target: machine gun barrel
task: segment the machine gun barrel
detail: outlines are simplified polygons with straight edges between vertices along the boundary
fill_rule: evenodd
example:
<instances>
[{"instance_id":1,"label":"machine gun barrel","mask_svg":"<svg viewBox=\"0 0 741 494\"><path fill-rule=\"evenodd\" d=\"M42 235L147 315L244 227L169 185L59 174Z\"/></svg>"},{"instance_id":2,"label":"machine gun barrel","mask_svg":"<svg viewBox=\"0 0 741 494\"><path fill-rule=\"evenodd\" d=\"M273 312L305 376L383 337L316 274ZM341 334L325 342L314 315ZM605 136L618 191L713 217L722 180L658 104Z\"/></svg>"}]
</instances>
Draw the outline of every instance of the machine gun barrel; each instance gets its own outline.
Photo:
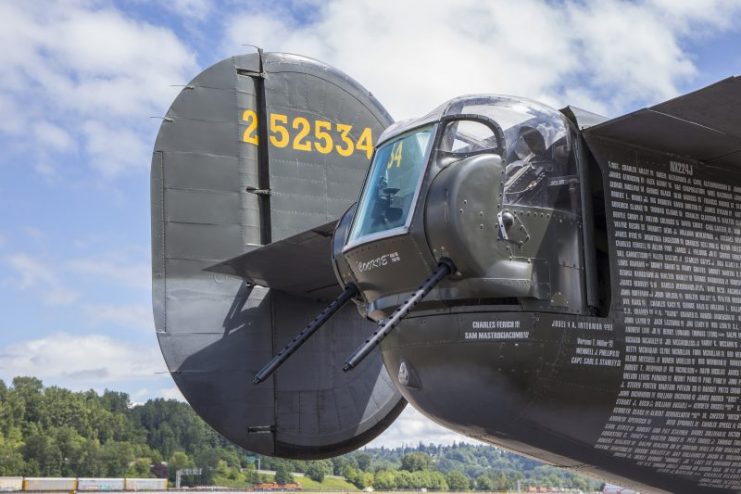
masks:
<instances>
[{"instance_id":1,"label":"machine gun barrel","mask_svg":"<svg viewBox=\"0 0 741 494\"><path fill-rule=\"evenodd\" d=\"M395 310L391 317L381 322L377 327L376 331L348 358L343 367L343 371L348 371L356 367L411 311L415 305L419 302L441 281L456 270L452 261L448 259L442 259L433 273L411 296Z\"/></svg>"},{"instance_id":2,"label":"machine gun barrel","mask_svg":"<svg viewBox=\"0 0 741 494\"><path fill-rule=\"evenodd\" d=\"M354 285L349 285L345 290L322 311L276 355L257 373L253 381L254 384L259 384L269 377L294 353L324 324L353 297L358 294L358 288Z\"/></svg>"}]
</instances>

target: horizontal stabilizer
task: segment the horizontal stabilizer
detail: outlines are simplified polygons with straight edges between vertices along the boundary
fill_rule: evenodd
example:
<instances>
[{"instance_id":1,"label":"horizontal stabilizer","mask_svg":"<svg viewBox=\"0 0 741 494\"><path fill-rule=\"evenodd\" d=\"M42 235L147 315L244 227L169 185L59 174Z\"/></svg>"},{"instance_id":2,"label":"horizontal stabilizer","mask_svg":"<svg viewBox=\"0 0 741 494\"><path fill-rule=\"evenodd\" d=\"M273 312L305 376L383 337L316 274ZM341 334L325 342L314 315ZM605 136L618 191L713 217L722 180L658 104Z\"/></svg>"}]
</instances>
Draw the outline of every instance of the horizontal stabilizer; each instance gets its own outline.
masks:
<instances>
[{"instance_id":1,"label":"horizontal stabilizer","mask_svg":"<svg viewBox=\"0 0 741 494\"><path fill-rule=\"evenodd\" d=\"M587 129L584 134L588 137L603 137L686 157L716 165L733 165L741 156L741 114L737 111L741 104L741 77L731 77L699 90L673 99L666 102L625 115Z\"/></svg>"},{"instance_id":2,"label":"horizontal stabilizer","mask_svg":"<svg viewBox=\"0 0 741 494\"><path fill-rule=\"evenodd\" d=\"M208 268L206 270L241 277L250 283L275 289L294 295L322 301L333 300L342 290L335 277L331 259L331 242L336 220L326 224L256 249Z\"/></svg>"}]
</instances>

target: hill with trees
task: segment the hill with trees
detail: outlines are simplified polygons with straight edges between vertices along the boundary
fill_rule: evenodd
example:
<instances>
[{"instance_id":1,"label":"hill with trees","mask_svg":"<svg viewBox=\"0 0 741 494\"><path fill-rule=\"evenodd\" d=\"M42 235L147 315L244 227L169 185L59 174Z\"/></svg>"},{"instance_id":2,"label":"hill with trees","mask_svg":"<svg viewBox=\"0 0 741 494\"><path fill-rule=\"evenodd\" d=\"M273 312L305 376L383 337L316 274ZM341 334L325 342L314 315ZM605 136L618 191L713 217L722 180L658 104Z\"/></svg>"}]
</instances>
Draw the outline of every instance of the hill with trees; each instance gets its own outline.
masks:
<instances>
[{"instance_id":1,"label":"hill with trees","mask_svg":"<svg viewBox=\"0 0 741 494\"><path fill-rule=\"evenodd\" d=\"M599 483L491 446L459 443L449 446L419 444L413 447L393 448L368 448L328 460L297 461L266 457L248 452L230 443L202 421L187 404L174 400L154 399L140 405L131 405L128 394L106 390L101 396L94 391L74 392L54 386L44 387L41 381L32 377L15 377L9 387L0 379L0 476L166 477L173 481L176 469L202 467L202 476L184 481L193 485L217 485L246 488L263 481L291 482L293 471L303 475L305 487L348 489L350 483L357 489L372 487L377 490L420 489L454 491L480 490L484 491L514 489L518 483L577 488L593 491ZM258 461L262 469L277 471L274 477L256 472Z\"/></svg>"}]
</instances>

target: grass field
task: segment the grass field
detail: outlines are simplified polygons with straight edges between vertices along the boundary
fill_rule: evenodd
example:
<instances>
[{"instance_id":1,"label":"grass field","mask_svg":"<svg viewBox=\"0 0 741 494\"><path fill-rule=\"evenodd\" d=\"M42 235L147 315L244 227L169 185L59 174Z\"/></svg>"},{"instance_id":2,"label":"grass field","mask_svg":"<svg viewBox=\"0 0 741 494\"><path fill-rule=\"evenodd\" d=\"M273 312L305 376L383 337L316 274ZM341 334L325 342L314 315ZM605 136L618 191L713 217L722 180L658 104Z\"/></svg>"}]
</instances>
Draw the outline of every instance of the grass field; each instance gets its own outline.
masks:
<instances>
[{"instance_id":1,"label":"grass field","mask_svg":"<svg viewBox=\"0 0 741 494\"><path fill-rule=\"evenodd\" d=\"M314 492L323 491L336 492L340 491L347 492L356 492L360 490L352 484L348 482L343 478L335 476L328 476L320 483L313 480L303 475L293 474L294 481L301 485L302 491L309 491ZM235 479L217 475L214 480L216 485L223 487L243 490L250 487L244 475L240 475ZM263 475L264 482L274 482L274 475Z\"/></svg>"},{"instance_id":2,"label":"grass field","mask_svg":"<svg viewBox=\"0 0 741 494\"><path fill-rule=\"evenodd\" d=\"M294 476L294 480L301 485L302 489L306 491L358 491L358 488L352 484L341 478L333 477L325 477L321 483L315 481L305 476Z\"/></svg>"}]
</instances>

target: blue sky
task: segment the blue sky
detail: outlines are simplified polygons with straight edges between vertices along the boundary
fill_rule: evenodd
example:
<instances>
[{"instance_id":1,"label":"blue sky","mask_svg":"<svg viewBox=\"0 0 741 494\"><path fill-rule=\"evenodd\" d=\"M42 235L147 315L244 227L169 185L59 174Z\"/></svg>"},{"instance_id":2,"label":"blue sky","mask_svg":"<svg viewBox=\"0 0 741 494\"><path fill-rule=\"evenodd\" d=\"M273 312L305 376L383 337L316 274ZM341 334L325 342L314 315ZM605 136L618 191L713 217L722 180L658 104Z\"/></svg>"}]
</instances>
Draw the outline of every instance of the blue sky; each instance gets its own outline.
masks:
<instances>
[{"instance_id":1,"label":"blue sky","mask_svg":"<svg viewBox=\"0 0 741 494\"><path fill-rule=\"evenodd\" d=\"M227 56L250 50L245 44L259 44L267 50L304 53L339 67L370 89L397 119L417 116L458 94L481 92L516 94L558 106L573 104L612 116L669 98L741 72L741 5L721 0L676 1L672 0L548 2L466 1L436 5L424 0L397 2L382 0L285 2L185 0L149 3L142 0L30 2L0 0L0 267L0 378L7 380L18 374L35 375L47 382L77 389L115 389L129 392L136 402L155 396L179 396L159 355L151 319L149 257L149 159L159 123L179 88L206 67ZM414 412L408 412L379 442L387 445L423 440L447 442L461 438L434 426Z\"/></svg>"}]
</instances>

